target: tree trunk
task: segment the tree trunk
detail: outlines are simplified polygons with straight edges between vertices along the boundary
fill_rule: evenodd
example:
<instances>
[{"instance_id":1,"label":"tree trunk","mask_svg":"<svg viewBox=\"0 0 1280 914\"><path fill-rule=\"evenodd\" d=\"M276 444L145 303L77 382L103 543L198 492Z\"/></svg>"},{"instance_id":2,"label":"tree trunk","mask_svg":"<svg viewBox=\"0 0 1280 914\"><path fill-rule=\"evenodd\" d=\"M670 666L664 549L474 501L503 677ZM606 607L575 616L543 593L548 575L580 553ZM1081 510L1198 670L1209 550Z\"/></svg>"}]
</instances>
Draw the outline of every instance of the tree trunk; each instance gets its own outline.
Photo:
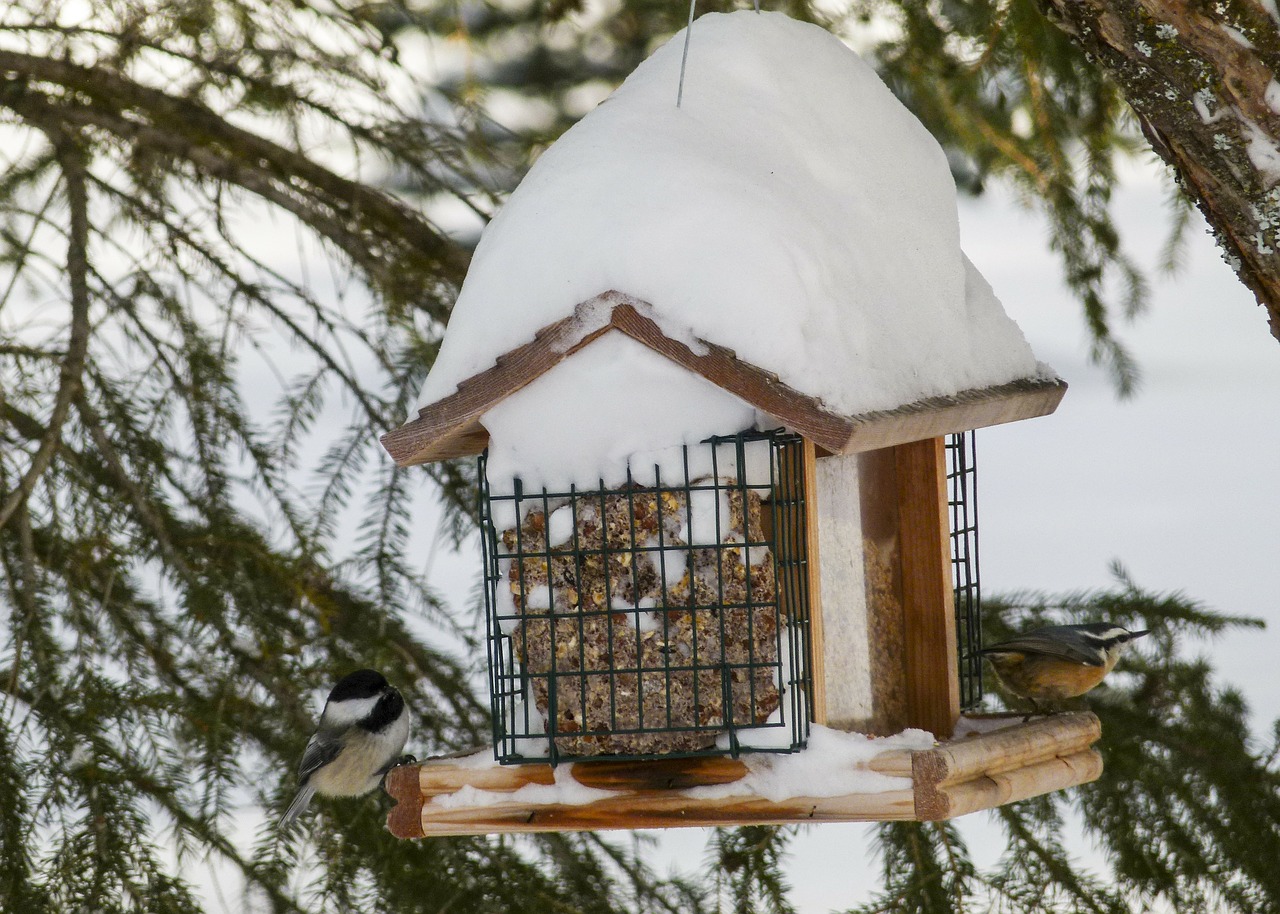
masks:
<instances>
[{"instance_id":1,"label":"tree trunk","mask_svg":"<svg viewBox=\"0 0 1280 914\"><path fill-rule=\"evenodd\" d=\"M1267 310L1272 334L1280 340L1280 83L1274 78L1280 59L1280 31L1277 26L1276 0L1038 0L1049 18L1067 33L1119 84L1155 151L1174 168L1182 189L1193 199L1213 229L1226 260Z\"/></svg>"}]
</instances>

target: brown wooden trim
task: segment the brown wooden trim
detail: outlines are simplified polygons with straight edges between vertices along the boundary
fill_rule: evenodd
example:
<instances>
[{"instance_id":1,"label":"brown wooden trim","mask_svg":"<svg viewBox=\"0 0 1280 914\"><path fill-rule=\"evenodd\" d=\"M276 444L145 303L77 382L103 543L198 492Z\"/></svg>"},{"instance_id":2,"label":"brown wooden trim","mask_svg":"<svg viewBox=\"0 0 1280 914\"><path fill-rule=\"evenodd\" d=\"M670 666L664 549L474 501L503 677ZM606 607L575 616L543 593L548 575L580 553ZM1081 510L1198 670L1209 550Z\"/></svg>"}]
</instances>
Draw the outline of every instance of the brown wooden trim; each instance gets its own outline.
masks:
<instances>
[{"instance_id":1,"label":"brown wooden trim","mask_svg":"<svg viewBox=\"0 0 1280 914\"><path fill-rule=\"evenodd\" d=\"M1023 722L1023 715L1008 716L998 715L993 718L1005 725L981 734L952 740L924 753L917 753L912 766L920 756L926 754L936 757L941 782L954 782L969 779L979 774L998 773L1055 755L1060 755L1092 745L1101 737L1101 725L1097 716L1090 712L1053 715Z\"/></svg>"},{"instance_id":2,"label":"brown wooden trim","mask_svg":"<svg viewBox=\"0 0 1280 914\"><path fill-rule=\"evenodd\" d=\"M1101 737L1101 724L1095 714L1084 712L1039 717L1024 723L1021 715L1004 719L1005 725L995 730L942 743L933 749L913 752L913 775L919 782L939 786L962 782L978 776L1002 772L1088 747Z\"/></svg>"},{"instance_id":3,"label":"brown wooden trim","mask_svg":"<svg viewBox=\"0 0 1280 914\"><path fill-rule=\"evenodd\" d=\"M779 380L777 376L738 359L732 350L699 340L706 353L696 353L687 346L664 335L656 323L631 304L625 303L614 307L611 325L632 338L744 400L759 410L781 420L787 426L829 450L836 450L854 431L854 421L825 409L818 400L794 390ZM636 302L642 308L650 308L646 303Z\"/></svg>"},{"instance_id":4,"label":"brown wooden trim","mask_svg":"<svg viewBox=\"0 0 1280 914\"><path fill-rule=\"evenodd\" d=\"M816 448L812 441L805 439L803 443L803 479L805 498L806 571L809 621L809 671L812 690L810 697L812 721L825 726L827 720L827 675L825 661L825 639L820 567L816 465Z\"/></svg>"},{"instance_id":5,"label":"brown wooden trim","mask_svg":"<svg viewBox=\"0 0 1280 914\"><path fill-rule=\"evenodd\" d=\"M614 328L707 379L806 436L827 453L854 453L1050 413L1056 408L1066 389L1065 383L1056 379L1027 379L985 389L965 391L953 396L924 399L895 409L848 417L829 411L821 401L790 388L775 375L739 359L731 350L698 340L698 352L666 335L646 313L652 307L639 299L611 290L579 304L572 315L541 329L531 341L499 357L491 367L462 382L456 392L420 410L418 417L381 437L383 445L401 467L480 453L489 438L478 420L485 412L605 333Z\"/></svg>"},{"instance_id":6,"label":"brown wooden trim","mask_svg":"<svg viewBox=\"0 0 1280 914\"><path fill-rule=\"evenodd\" d=\"M1023 768L986 776L952 787L945 788L948 805L948 817L953 818L973 812L999 806L1097 780L1103 772L1103 761L1100 753L1092 749L1086 749L1079 752L1046 760Z\"/></svg>"},{"instance_id":7,"label":"brown wooden trim","mask_svg":"<svg viewBox=\"0 0 1280 914\"><path fill-rule=\"evenodd\" d=\"M389 812L387 822L388 830L394 835L401 838L416 838L424 836L422 811L425 800L419 785L418 766L406 765L393 768L388 772L384 782L384 790L395 800L395 804Z\"/></svg>"},{"instance_id":8,"label":"brown wooden trim","mask_svg":"<svg viewBox=\"0 0 1280 914\"><path fill-rule=\"evenodd\" d=\"M824 798L796 798L777 803L753 797L690 800L680 793L633 795L602 799L586 805L551 805L534 807L516 802L481 807L442 809L438 812L425 808L420 833L427 836L476 835L494 833L732 826L744 824L779 824L833 822L908 820L914 817L914 798L910 789L883 793Z\"/></svg>"},{"instance_id":9,"label":"brown wooden trim","mask_svg":"<svg viewBox=\"0 0 1280 914\"><path fill-rule=\"evenodd\" d=\"M843 453L858 453L920 440L1047 415L1055 411L1067 389L1067 383L1059 379L1023 379L992 387L967 390L952 396L922 399L892 410L861 414L852 418L853 430L838 452Z\"/></svg>"},{"instance_id":10,"label":"brown wooden trim","mask_svg":"<svg viewBox=\"0 0 1280 914\"><path fill-rule=\"evenodd\" d=\"M599 309L606 306L606 294L578 305L573 314L538 331L534 339L499 357L493 366L462 382L456 392L421 410L416 419L382 436L382 444L399 465L404 466L479 453L487 443L488 436L477 420L492 406L513 394L610 329Z\"/></svg>"},{"instance_id":11,"label":"brown wooden trim","mask_svg":"<svg viewBox=\"0 0 1280 914\"><path fill-rule=\"evenodd\" d=\"M550 764L534 764L510 766L461 767L447 763L424 763L420 769L419 789L422 795L429 798L434 796L453 793L465 786L480 790L504 792L514 791L531 784L540 785L550 785L554 783L554 770ZM492 749L484 749L487 759L492 759Z\"/></svg>"},{"instance_id":12,"label":"brown wooden trim","mask_svg":"<svg viewBox=\"0 0 1280 914\"><path fill-rule=\"evenodd\" d=\"M488 805L446 807L430 802L433 797L467 787L509 794L528 784L553 784L556 774L548 764L478 767L446 758L394 769L387 777L387 790L398 802L388 816L388 828L400 838L511 832L845 821L931 820L952 817L1096 779L1101 773L1100 757L1089 748L1101 733L1096 716L1087 713L1059 715L1026 723L1014 720L1002 728L919 751L893 750L875 757L866 768L912 779L912 789L825 798L794 798L777 803L752 795L712 799L690 796L689 787L730 783L747 773L744 762L727 758L667 759L625 762L596 761L573 764L567 773L582 785L608 791L599 801L581 805L542 804L509 800Z\"/></svg>"},{"instance_id":13,"label":"brown wooden trim","mask_svg":"<svg viewBox=\"0 0 1280 914\"><path fill-rule=\"evenodd\" d=\"M703 757L699 758L658 759L639 763L632 761L596 761L574 764L571 769L574 779L583 785L599 789L620 790L673 790L730 783L740 780L749 771L742 760L726 757Z\"/></svg>"},{"instance_id":14,"label":"brown wooden trim","mask_svg":"<svg viewBox=\"0 0 1280 914\"><path fill-rule=\"evenodd\" d=\"M943 438L936 438L897 446L894 451L896 461L906 665L907 724L933 733L940 739L949 738L959 714L958 665L946 487L946 464Z\"/></svg>"}]
</instances>

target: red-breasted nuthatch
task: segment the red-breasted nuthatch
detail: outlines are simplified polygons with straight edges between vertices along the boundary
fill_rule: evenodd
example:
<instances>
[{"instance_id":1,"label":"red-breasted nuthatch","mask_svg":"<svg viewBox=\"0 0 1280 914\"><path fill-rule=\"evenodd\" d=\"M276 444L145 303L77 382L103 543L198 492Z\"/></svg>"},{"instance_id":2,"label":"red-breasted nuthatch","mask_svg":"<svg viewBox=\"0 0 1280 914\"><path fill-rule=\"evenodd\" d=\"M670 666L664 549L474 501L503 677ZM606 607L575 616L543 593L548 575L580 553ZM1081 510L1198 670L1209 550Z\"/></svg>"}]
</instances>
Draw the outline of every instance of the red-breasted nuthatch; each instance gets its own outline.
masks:
<instances>
[{"instance_id":1,"label":"red-breasted nuthatch","mask_svg":"<svg viewBox=\"0 0 1280 914\"><path fill-rule=\"evenodd\" d=\"M980 653L987 655L999 679L1012 692L1031 701L1035 713L1040 713L1039 702L1053 702L1081 695L1095 687L1114 667L1125 647L1134 640L1147 634L1146 630L1133 632L1108 622L1051 626L1032 631L984 649Z\"/></svg>"}]
</instances>

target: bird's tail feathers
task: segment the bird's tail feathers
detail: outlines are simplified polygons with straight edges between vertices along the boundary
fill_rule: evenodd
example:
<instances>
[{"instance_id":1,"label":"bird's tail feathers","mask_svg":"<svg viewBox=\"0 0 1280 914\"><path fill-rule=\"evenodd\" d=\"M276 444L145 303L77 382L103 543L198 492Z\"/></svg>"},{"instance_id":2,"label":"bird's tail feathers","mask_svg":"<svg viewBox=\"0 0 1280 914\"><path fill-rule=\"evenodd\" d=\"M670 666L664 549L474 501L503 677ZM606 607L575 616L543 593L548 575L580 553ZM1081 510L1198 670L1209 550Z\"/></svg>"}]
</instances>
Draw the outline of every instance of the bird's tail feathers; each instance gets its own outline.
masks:
<instances>
[{"instance_id":1,"label":"bird's tail feathers","mask_svg":"<svg viewBox=\"0 0 1280 914\"><path fill-rule=\"evenodd\" d=\"M300 787L292 802L281 818L278 827L282 831L288 829L299 816L304 813L316 791L314 787L308 784Z\"/></svg>"}]
</instances>

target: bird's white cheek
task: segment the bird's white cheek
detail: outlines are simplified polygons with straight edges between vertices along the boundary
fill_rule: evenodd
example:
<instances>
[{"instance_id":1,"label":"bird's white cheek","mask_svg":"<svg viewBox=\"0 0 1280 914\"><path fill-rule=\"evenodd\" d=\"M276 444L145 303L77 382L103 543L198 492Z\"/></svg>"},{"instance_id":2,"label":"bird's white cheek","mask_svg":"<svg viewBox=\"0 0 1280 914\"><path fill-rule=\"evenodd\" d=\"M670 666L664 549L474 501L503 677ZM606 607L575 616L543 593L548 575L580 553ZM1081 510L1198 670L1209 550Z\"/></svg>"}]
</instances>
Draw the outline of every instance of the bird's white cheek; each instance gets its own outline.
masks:
<instances>
[{"instance_id":1,"label":"bird's white cheek","mask_svg":"<svg viewBox=\"0 0 1280 914\"><path fill-rule=\"evenodd\" d=\"M388 761L392 761L402 754L409 732L409 715L406 710L381 736L385 736L388 750Z\"/></svg>"},{"instance_id":2,"label":"bird's white cheek","mask_svg":"<svg viewBox=\"0 0 1280 914\"><path fill-rule=\"evenodd\" d=\"M333 729L344 729L354 725L368 716L374 709L378 700L378 696L365 699L349 699L344 701L326 704L321 719L321 726Z\"/></svg>"}]
</instances>

